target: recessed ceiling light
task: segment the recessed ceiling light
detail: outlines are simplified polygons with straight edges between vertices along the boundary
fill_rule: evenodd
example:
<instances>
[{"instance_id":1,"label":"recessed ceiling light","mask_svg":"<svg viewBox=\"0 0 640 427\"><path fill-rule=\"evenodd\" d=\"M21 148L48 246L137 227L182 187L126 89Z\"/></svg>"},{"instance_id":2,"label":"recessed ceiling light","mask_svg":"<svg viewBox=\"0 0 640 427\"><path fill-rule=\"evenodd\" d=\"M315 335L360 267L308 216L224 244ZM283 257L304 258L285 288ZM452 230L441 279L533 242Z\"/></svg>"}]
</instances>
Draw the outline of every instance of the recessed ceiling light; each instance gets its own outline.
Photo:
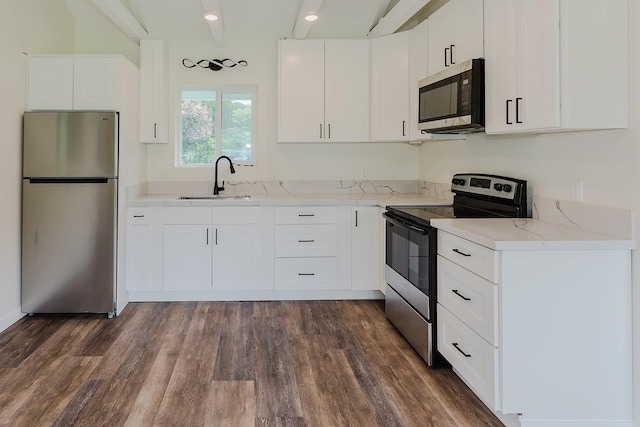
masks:
<instances>
[{"instance_id":1,"label":"recessed ceiling light","mask_svg":"<svg viewBox=\"0 0 640 427\"><path fill-rule=\"evenodd\" d=\"M204 15L205 19L209 21L215 21L219 18L218 17L215 13L209 12Z\"/></svg>"},{"instance_id":2,"label":"recessed ceiling light","mask_svg":"<svg viewBox=\"0 0 640 427\"><path fill-rule=\"evenodd\" d=\"M314 13L310 13L305 16L305 20L306 20L310 22L316 21L318 19L318 15L317 15Z\"/></svg>"}]
</instances>

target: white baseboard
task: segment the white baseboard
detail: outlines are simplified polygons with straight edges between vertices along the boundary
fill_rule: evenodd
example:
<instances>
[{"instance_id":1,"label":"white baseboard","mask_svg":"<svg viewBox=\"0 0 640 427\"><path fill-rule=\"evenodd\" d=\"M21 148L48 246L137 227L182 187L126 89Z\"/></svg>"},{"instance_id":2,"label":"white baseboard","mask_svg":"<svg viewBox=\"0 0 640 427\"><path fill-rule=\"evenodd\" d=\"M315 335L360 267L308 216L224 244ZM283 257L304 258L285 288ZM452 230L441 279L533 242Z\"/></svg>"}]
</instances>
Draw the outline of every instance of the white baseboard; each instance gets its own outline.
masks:
<instances>
[{"instance_id":1,"label":"white baseboard","mask_svg":"<svg viewBox=\"0 0 640 427\"><path fill-rule=\"evenodd\" d=\"M22 313L19 308L1 317L0 318L0 332L4 331L20 319L25 316L25 313Z\"/></svg>"}]
</instances>

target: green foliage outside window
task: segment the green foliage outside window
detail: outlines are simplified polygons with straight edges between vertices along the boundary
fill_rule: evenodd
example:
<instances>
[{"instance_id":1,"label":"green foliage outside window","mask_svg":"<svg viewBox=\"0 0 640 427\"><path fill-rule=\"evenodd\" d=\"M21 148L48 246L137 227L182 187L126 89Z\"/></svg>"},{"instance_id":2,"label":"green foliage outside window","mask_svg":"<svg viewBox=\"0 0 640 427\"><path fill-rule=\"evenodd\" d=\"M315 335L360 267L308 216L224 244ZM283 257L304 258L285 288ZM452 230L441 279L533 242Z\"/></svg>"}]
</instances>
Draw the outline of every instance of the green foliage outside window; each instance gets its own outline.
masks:
<instances>
[{"instance_id":1,"label":"green foliage outside window","mask_svg":"<svg viewBox=\"0 0 640 427\"><path fill-rule=\"evenodd\" d=\"M215 91L183 91L181 104L182 128L181 165L209 165L214 163L218 155L226 155L234 161L251 161L252 139L252 93L222 93L220 99L216 100ZM208 99L197 99L199 94L205 94ZM220 120L220 130L216 128L216 119ZM216 115L216 106L220 107L220 113ZM216 138L218 131L220 135ZM216 143L219 138L219 144Z\"/></svg>"}]
</instances>

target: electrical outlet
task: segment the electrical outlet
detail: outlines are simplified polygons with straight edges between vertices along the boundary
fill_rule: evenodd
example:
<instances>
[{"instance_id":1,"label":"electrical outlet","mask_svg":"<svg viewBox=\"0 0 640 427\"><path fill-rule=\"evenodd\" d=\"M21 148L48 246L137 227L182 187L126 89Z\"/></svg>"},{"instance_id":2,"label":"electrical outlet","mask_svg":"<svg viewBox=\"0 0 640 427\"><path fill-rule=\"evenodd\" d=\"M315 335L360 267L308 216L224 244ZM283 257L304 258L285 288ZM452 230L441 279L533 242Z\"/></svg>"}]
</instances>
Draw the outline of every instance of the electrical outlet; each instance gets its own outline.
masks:
<instances>
[{"instance_id":1,"label":"electrical outlet","mask_svg":"<svg viewBox=\"0 0 640 427\"><path fill-rule=\"evenodd\" d=\"M159 178L162 182L163 181L167 180L167 172L162 171L162 172L159 173Z\"/></svg>"},{"instance_id":2,"label":"electrical outlet","mask_svg":"<svg viewBox=\"0 0 640 427\"><path fill-rule=\"evenodd\" d=\"M366 170L362 170L360 175L360 179L366 179L368 178L367 173L367 171Z\"/></svg>"},{"instance_id":3,"label":"electrical outlet","mask_svg":"<svg viewBox=\"0 0 640 427\"><path fill-rule=\"evenodd\" d=\"M582 201L583 195L583 190L582 181L575 181L571 183L571 200L574 201Z\"/></svg>"},{"instance_id":4,"label":"electrical outlet","mask_svg":"<svg viewBox=\"0 0 640 427\"><path fill-rule=\"evenodd\" d=\"M263 174L263 178L267 180L276 180L277 178L277 171L273 170L265 170Z\"/></svg>"}]
</instances>

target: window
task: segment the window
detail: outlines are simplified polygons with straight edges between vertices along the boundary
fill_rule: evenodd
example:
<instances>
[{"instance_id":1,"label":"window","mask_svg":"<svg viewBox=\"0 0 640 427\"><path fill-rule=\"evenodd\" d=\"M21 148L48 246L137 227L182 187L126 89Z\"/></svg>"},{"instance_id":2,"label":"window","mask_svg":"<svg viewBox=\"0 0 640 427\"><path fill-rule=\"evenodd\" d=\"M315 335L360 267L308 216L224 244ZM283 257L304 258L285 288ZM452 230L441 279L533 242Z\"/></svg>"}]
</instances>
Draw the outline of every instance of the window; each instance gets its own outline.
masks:
<instances>
[{"instance_id":1,"label":"window","mask_svg":"<svg viewBox=\"0 0 640 427\"><path fill-rule=\"evenodd\" d=\"M254 157L256 119L255 104L257 91L255 87L222 87L195 89L181 89L180 104L180 148L178 165L185 166L212 165L220 155L225 155L232 159L234 164L253 165Z\"/></svg>"}]
</instances>

